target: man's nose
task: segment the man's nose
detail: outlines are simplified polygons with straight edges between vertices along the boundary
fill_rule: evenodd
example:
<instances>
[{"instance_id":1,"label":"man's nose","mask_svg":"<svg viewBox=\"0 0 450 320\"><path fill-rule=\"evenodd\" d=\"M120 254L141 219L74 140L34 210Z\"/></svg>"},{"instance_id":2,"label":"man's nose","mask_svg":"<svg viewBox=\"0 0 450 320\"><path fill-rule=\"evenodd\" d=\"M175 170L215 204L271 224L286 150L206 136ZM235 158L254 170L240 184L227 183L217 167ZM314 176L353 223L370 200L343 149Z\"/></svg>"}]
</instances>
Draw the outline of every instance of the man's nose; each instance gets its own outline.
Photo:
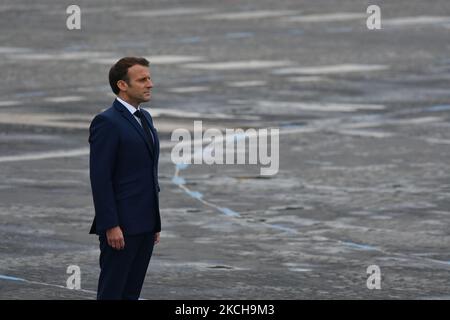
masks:
<instances>
[{"instance_id":1,"label":"man's nose","mask_svg":"<svg viewBox=\"0 0 450 320\"><path fill-rule=\"evenodd\" d=\"M149 80L147 83L147 87L150 88L154 87L153 86L153 84L152 80Z\"/></svg>"}]
</instances>

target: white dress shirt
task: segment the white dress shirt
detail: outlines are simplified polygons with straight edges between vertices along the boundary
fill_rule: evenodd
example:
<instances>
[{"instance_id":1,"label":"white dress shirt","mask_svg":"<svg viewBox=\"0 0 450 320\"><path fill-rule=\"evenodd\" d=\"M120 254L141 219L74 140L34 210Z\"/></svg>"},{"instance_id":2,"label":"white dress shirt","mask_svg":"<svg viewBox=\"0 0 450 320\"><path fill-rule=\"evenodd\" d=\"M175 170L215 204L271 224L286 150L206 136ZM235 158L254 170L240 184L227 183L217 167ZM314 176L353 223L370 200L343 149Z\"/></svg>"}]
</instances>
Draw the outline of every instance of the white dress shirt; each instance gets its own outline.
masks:
<instances>
[{"instance_id":1,"label":"white dress shirt","mask_svg":"<svg viewBox=\"0 0 450 320\"><path fill-rule=\"evenodd\" d=\"M131 113L141 126L142 126L141 119L134 115L134 112L138 110L140 111L140 106L137 107L139 108L136 108L130 104L118 97L116 99L123 105L127 108L127 110Z\"/></svg>"},{"instance_id":2,"label":"white dress shirt","mask_svg":"<svg viewBox=\"0 0 450 320\"><path fill-rule=\"evenodd\" d=\"M138 110L142 112L139 105L137 109L133 106L125 101L118 97L115 98L121 103L121 104L125 106L130 113L131 113L141 126L142 127L141 119L138 117L134 115L134 111L135 112ZM150 131L151 137L154 143L154 139L153 134L150 129Z\"/></svg>"}]
</instances>

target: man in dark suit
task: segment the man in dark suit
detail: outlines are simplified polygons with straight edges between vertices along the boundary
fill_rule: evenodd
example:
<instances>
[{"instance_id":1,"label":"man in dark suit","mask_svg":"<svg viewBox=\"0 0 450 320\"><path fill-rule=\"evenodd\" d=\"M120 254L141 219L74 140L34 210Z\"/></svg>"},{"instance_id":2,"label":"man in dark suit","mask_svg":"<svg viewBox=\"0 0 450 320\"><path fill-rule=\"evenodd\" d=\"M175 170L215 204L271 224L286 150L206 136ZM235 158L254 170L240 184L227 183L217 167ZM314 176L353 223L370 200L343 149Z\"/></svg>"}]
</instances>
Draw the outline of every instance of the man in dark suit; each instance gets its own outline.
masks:
<instances>
[{"instance_id":1,"label":"man in dark suit","mask_svg":"<svg viewBox=\"0 0 450 320\"><path fill-rule=\"evenodd\" d=\"M121 59L110 69L109 76L110 85L117 97L112 106L95 117L91 123L89 140L90 146L90 176L95 212L95 216L90 232L99 236L100 248L100 273L98 285L97 299L127 299L138 300L154 245L159 243L161 227L158 194L160 190L158 180L159 141L149 113L141 108L139 104L150 101L153 84L150 76L149 63L145 58L126 57Z\"/></svg>"}]
</instances>

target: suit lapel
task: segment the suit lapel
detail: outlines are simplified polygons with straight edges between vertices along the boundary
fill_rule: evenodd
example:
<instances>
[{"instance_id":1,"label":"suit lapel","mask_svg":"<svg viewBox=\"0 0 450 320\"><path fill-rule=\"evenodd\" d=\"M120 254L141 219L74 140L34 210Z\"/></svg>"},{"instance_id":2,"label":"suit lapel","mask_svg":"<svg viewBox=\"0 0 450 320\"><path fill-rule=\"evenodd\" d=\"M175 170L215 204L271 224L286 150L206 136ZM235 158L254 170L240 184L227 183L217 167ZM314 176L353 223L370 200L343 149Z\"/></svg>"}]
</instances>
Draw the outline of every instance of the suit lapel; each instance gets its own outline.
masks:
<instances>
[{"instance_id":1,"label":"suit lapel","mask_svg":"<svg viewBox=\"0 0 450 320\"><path fill-rule=\"evenodd\" d=\"M119 101L115 100L114 103L115 108L119 111L124 118L128 120L128 121L139 134L146 144L146 145L151 156L153 157L152 146L151 148L150 142L146 137L144 130L131 113L127 110L125 106L122 105Z\"/></svg>"}]
</instances>

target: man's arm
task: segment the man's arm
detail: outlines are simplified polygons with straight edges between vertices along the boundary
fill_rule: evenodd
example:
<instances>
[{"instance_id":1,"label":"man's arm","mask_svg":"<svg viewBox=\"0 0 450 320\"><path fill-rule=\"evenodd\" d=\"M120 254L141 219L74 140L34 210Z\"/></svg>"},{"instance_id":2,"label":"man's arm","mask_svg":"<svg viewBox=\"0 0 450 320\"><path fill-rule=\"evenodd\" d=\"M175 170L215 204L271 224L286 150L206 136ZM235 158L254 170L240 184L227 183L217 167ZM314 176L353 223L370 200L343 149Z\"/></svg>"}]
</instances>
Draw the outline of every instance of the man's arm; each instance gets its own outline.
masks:
<instances>
[{"instance_id":1,"label":"man's arm","mask_svg":"<svg viewBox=\"0 0 450 320\"><path fill-rule=\"evenodd\" d=\"M101 115L97 115L91 123L89 140L90 146L90 178L96 217L96 224L97 232L103 232L119 225L119 220L115 200L112 179L115 163L116 154L119 143L119 137L117 132L113 125L108 119Z\"/></svg>"}]
</instances>

